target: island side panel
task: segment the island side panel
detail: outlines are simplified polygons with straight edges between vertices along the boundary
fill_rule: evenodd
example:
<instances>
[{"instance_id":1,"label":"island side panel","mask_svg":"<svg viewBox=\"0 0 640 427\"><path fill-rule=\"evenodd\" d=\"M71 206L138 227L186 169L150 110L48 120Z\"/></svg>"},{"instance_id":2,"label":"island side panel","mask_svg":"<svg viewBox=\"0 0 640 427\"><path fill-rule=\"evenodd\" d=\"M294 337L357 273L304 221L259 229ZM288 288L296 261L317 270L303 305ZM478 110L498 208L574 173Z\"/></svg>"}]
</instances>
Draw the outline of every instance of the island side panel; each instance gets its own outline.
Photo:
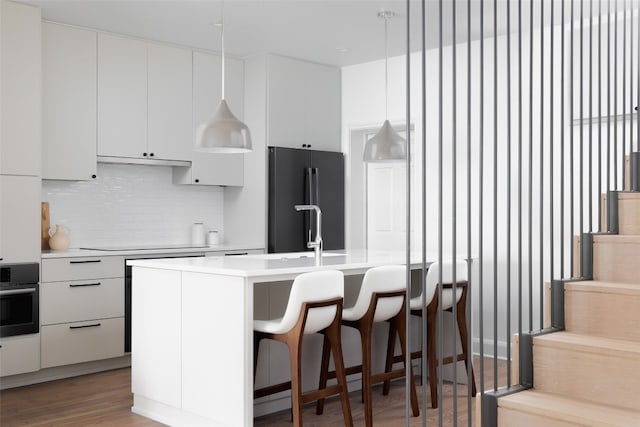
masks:
<instances>
[{"instance_id":1,"label":"island side panel","mask_svg":"<svg viewBox=\"0 0 640 427\"><path fill-rule=\"evenodd\" d=\"M132 391L135 395L173 407L179 408L181 404L181 307L179 303L181 296L181 271L159 270L140 267L133 267L132 303ZM133 411L136 412L135 401ZM139 408L143 412L147 409Z\"/></svg>"},{"instance_id":2,"label":"island side panel","mask_svg":"<svg viewBox=\"0 0 640 427\"><path fill-rule=\"evenodd\" d=\"M211 274L184 272L182 279L182 409L212 421L212 425L249 426L253 425L253 363L252 359L253 303L252 285L247 285L246 278Z\"/></svg>"}]
</instances>

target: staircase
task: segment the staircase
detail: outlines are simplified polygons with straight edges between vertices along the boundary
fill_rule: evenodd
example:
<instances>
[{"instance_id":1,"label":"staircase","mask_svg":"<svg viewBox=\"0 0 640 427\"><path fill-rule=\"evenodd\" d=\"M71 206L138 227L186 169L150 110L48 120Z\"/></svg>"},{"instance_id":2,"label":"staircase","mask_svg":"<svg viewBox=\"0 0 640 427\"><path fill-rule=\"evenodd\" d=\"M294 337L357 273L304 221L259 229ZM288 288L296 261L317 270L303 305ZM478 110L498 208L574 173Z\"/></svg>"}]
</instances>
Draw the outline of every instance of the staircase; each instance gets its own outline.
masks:
<instances>
[{"instance_id":1,"label":"staircase","mask_svg":"<svg viewBox=\"0 0 640 427\"><path fill-rule=\"evenodd\" d=\"M617 211L618 234L593 234L593 281L563 281L564 315L564 331L533 335L531 352L533 363L532 388L497 398L497 425L501 427L610 426L640 426L640 192L619 192Z\"/></svg>"}]
</instances>

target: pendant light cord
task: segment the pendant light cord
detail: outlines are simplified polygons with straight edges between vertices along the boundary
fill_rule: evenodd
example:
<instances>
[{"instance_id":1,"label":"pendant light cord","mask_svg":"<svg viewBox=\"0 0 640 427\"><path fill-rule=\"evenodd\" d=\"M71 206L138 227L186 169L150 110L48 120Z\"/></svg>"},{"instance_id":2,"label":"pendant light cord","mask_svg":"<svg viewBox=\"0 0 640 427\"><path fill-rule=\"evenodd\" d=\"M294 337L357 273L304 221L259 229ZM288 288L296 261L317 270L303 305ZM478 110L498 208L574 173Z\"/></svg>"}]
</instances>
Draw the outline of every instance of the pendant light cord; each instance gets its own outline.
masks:
<instances>
[{"instance_id":1,"label":"pendant light cord","mask_svg":"<svg viewBox=\"0 0 640 427\"><path fill-rule=\"evenodd\" d=\"M385 29L385 120L388 120L388 22L389 18L385 13L384 17Z\"/></svg>"},{"instance_id":2,"label":"pendant light cord","mask_svg":"<svg viewBox=\"0 0 640 427\"><path fill-rule=\"evenodd\" d=\"M225 98L225 54L224 31L224 0L221 3L221 38L222 70L222 78L221 99L224 100Z\"/></svg>"}]
</instances>

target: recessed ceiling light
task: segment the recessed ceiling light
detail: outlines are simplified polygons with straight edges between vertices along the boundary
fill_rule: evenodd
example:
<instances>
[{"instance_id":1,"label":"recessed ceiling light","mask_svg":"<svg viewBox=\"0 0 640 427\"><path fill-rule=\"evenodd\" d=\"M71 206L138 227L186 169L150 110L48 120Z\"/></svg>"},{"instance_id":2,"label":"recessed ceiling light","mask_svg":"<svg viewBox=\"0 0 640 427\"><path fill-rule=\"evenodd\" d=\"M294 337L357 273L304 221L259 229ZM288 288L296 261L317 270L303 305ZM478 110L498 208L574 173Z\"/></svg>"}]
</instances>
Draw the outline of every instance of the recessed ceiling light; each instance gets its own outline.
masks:
<instances>
[{"instance_id":1,"label":"recessed ceiling light","mask_svg":"<svg viewBox=\"0 0 640 427\"><path fill-rule=\"evenodd\" d=\"M340 53L346 53L350 51L350 49L345 47L337 47L336 50Z\"/></svg>"}]
</instances>

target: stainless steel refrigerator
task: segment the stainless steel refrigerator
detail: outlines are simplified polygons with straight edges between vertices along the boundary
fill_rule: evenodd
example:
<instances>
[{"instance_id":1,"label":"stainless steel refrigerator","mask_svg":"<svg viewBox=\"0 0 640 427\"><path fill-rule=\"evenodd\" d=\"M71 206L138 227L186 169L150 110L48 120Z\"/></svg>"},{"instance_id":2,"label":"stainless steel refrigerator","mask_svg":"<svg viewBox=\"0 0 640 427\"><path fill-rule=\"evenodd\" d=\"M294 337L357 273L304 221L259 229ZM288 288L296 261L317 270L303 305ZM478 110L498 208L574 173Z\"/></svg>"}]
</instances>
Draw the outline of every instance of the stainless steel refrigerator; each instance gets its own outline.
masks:
<instances>
[{"instance_id":1,"label":"stainless steel refrigerator","mask_svg":"<svg viewBox=\"0 0 640 427\"><path fill-rule=\"evenodd\" d=\"M344 249L345 226L344 221L344 157L342 153L315 150L269 147L268 244L268 252L296 252L310 250L306 247L308 241L315 239L315 215L307 211L298 212L293 207L297 204L317 204L322 212L322 237L325 250Z\"/></svg>"}]
</instances>

